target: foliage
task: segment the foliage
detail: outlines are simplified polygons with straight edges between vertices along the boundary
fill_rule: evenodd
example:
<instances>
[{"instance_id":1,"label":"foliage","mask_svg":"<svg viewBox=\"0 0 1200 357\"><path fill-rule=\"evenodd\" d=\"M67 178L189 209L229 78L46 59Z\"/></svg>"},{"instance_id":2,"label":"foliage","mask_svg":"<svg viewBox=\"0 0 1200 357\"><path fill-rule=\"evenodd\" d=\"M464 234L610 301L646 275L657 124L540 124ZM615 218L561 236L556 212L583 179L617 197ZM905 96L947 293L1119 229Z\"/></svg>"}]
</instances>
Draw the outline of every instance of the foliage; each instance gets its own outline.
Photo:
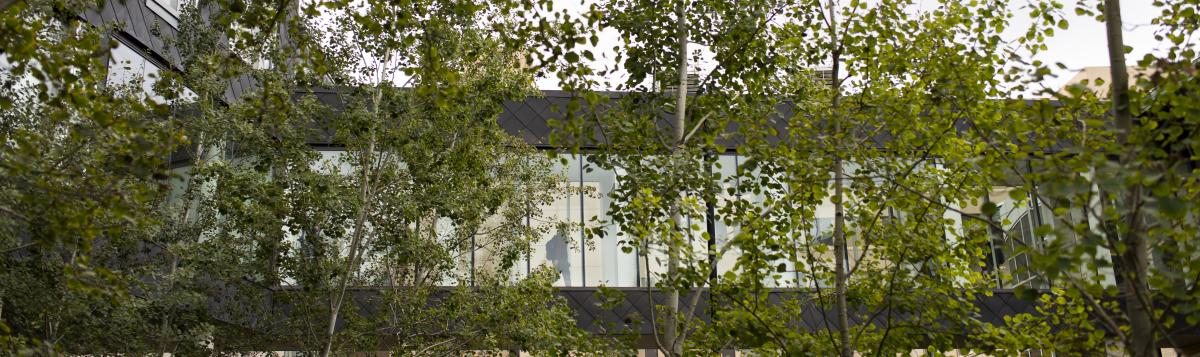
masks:
<instances>
[{"instance_id":1,"label":"foliage","mask_svg":"<svg viewBox=\"0 0 1200 357\"><path fill-rule=\"evenodd\" d=\"M667 298L650 319L659 349L675 355L739 348L766 355L940 353L962 348L1001 355L1040 349L1073 356L1140 348L1198 323L1200 118L1195 1L1155 1L1162 52L1136 62L1150 74L1134 78L1127 94L1118 77L1111 100L1075 86L1055 93L1033 89L1052 71L1036 58L1055 31L1068 28L1061 2L985 0L968 2L767 0L600 1L573 15L544 1L207 1L184 8L175 37L155 31L172 48L150 94L140 84L113 82L108 61L121 28L82 20L103 1L0 0L0 326L0 352L7 354L234 353L267 345L292 345L326 353L385 349L418 354L517 349L550 355L578 352L608 354L632 341L593 337L577 327L565 302L555 296L551 269L515 279L512 268L538 238L565 222L528 226L544 206L570 190L543 155L495 125L504 101L535 95L534 76L552 74L577 97L553 125L560 153L588 151L592 166L620 173L606 219L583 227L590 242L619 227L622 250L635 254ZM995 243L1015 235L992 197L1007 191L1007 205L1032 211L1032 238L1010 252L1029 259L1017 272L997 267ZM994 324L979 320L978 301L1015 275L1028 277L1016 291L1038 309ZM1073 11L1121 28L1107 1L1077 1ZM612 64L593 67L604 32L619 35ZM1034 19L1013 42L1002 37L1017 15ZM695 308L702 295L710 298L712 323L701 323ZM252 89L234 96L230 82L252 83Z\"/></svg>"},{"instance_id":2,"label":"foliage","mask_svg":"<svg viewBox=\"0 0 1200 357\"><path fill-rule=\"evenodd\" d=\"M1195 25L1178 17L1195 12L1193 4L1165 4L1161 38L1175 41L1165 60L1149 57L1141 64L1164 71L1140 85L1154 94L1134 95L1133 106L1140 123L1130 141L1138 150L1118 146L1101 101L1077 89L1054 102L997 99L1017 96L1050 73L1043 62L1027 59L1046 49L1045 39L1067 26L1060 2L1031 2L1020 10L1035 20L1013 43L1001 37L1017 10L1006 1L940 2L934 5L903 1L872 2L760 1L730 3L702 1L659 3L612 1L598 3L576 19L534 22L524 32L549 48L533 54L540 66L556 72L566 88L579 92L580 101L568 107L557 142L574 151L592 149L598 167L622 172L606 224L620 226L625 244L650 266L665 267L654 274L660 289L687 292L709 286L721 307L712 326L686 325L687 319L660 321L699 335L689 348L760 347L764 353L902 353L917 348L949 351L963 338L1004 351L1015 347L1057 349L1054 344L994 343L987 334L968 332L996 327L976 322L976 297L989 294L993 281L1009 279L1001 271L984 271L990 240L1012 223L996 219L996 204L982 201L994 186L1008 186L1017 177L1023 186L1009 193L1019 206L1035 196L1063 220L1081 211L1100 226L1077 220L1043 225L1035 234L1049 238L1018 250L1033 256L1027 272L1071 289L1073 309L1090 302L1090 318L1072 312L1071 321L1100 324L1118 290L1092 277L1112 267L1107 253L1127 250L1118 237L1148 228L1156 260L1191 259L1195 253L1191 190L1195 149L1187 117L1196 61L1188 39ZM1189 264L1181 260L1154 275L1155 289L1182 302L1194 300ZM617 66L598 73L584 61L595 56L577 44L592 44L598 31L618 32ZM1061 331L1026 326L1060 309L1059 294L1044 295L1042 316L1019 316L1013 332L1040 341L1053 341ZM772 285L794 274L809 290L790 301L766 303ZM676 103L679 70L701 68L698 94ZM628 79L615 88L634 92L615 99L589 92L602 84L594 77L620 73ZM1134 212L1094 208L1094 201L1129 202L1128 188L1137 187ZM832 210L838 212L829 240L809 232ZM799 329L792 319L814 311L825 321L825 328ZM725 236L681 221L703 221L708 216L727 228ZM719 154L739 154L737 168L720 167ZM842 327L835 316L840 310L864 323ZM705 49L680 55L680 42L702 44ZM736 260L727 271L713 275L714 261ZM1170 304L1182 316L1194 315L1192 303ZM832 84L814 73L832 66ZM1095 343L1089 325L1074 330ZM664 315L685 310L664 306ZM655 332L673 338L668 328ZM1131 159L1112 160L1117 152Z\"/></svg>"},{"instance_id":3,"label":"foliage","mask_svg":"<svg viewBox=\"0 0 1200 357\"><path fill-rule=\"evenodd\" d=\"M142 282L127 273L136 269L136 264L117 258L135 256L143 247L139 240L160 221L153 208L164 189L164 153L185 139L162 118L172 116L168 107L107 79L106 55L115 42L109 39L106 28L94 28L76 16L90 3L81 1L24 1L6 5L0 16L0 69L0 144L0 258L4 267L0 272L0 349L6 354L53 353L61 348L70 351L115 351L139 348L136 344L117 342L145 333L152 323L143 318L153 308L130 296L129 290L138 288ZM123 329L108 329L109 323L120 325Z\"/></svg>"},{"instance_id":4,"label":"foliage","mask_svg":"<svg viewBox=\"0 0 1200 357\"><path fill-rule=\"evenodd\" d=\"M1115 336L1132 355L1151 355L1158 339L1177 346L1169 337L1175 327L1194 326L1196 321L1177 321L1177 317L1193 316L1197 310L1193 259L1197 245L1195 176L1196 172L1195 110L1196 59L1195 44L1184 39L1197 31L1195 24L1180 18L1195 13L1196 3L1186 2L1157 2L1163 12L1153 22L1160 26L1155 37L1170 44L1163 54L1146 56L1135 65L1145 71L1130 71L1127 110L1123 109L1117 84L1097 79L1095 85L1113 85L1112 98L1098 97L1079 86L1053 95L1057 102L1040 101L1029 106L1013 106L1002 126L980 130L979 137L990 145L1004 145L1008 148L990 152L997 165L992 175L1018 178L1013 197L1020 201L1041 203L1053 213L1035 229L1045 242L1024 248L1034 256L1032 269L1053 285L1068 288L1072 295L1089 304L1092 323ZM1079 2L1075 11L1111 24L1113 12L1098 2ZM1110 37L1109 45L1117 55L1129 52ZM1046 64L1034 63L1028 71L1046 72ZM1122 121L1123 110L1133 117L1127 122ZM1124 300L1121 306L1109 302ZM1151 306L1144 311L1137 306Z\"/></svg>"},{"instance_id":5,"label":"foliage","mask_svg":"<svg viewBox=\"0 0 1200 357\"><path fill-rule=\"evenodd\" d=\"M655 272L660 289L689 291L710 286L719 307L714 326L683 325L703 336L689 348L761 347L764 352L838 351L837 327L813 331L798 330L792 320L810 310L829 311L838 295L853 302L855 319L883 322L846 327L856 351L888 353L929 346L947 348L975 310L972 300L987 288L985 276L978 272L986 235L964 235L954 208L970 205L987 185L974 160L985 148L956 135L967 120L1000 112L1001 105L986 99L1000 94L999 77L1005 58L991 52L1009 15L1002 2L962 3L948 2L923 10L912 2L853 3L838 9L816 1L688 2L685 22L661 4L615 1L602 3L573 25L578 29L553 31L553 35L582 33L591 28L615 29L622 35L621 68L630 78L618 87L636 92L607 103L585 92L582 107L603 106L604 112L569 111L559 141L574 148L594 147L598 166L623 172L609 215L644 260L668 266L667 256L679 256L678 267ZM687 22L687 39L702 44L715 60L702 74L697 92L686 109L675 106L673 93L659 91L678 76L679 63L700 63L700 52L679 57L674 24ZM847 272L837 272L831 243L812 237L817 218L837 204L845 210L850 256ZM555 56L573 51L570 37L540 59L550 68L568 67L589 54ZM787 280L811 288L794 302L766 303L767 293ZM560 71L572 89L587 91L592 83L581 68ZM703 221L708 214L728 229L725 237L698 226L679 226L679 221ZM669 138L679 121L664 124L664 114L686 110L686 137ZM814 68L832 64L846 72L834 72L834 87L813 78ZM727 153L741 156L739 167L721 167L718 156ZM829 292L841 273L850 281L847 292ZM716 275L713 262L731 260L734 266ZM848 176L833 176L839 166ZM583 133L600 132L594 139Z\"/></svg>"},{"instance_id":6,"label":"foliage","mask_svg":"<svg viewBox=\"0 0 1200 357\"><path fill-rule=\"evenodd\" d=\"M1092 322L1093 308L1084 301L1079 292L1054 288L1049 293L1040 295L1037 300L1038 305L1037 309L1038 315L1022 314L1005 317L1003 326L982 326L986 336L979 340L991 345L987 348L1002 353L1018 353L1029 350L1053 351L1057 354L1072 356L1085 356L1105 353L1106 347L1104 341L1106 333Z\"/></svg>"},{"instance_id":7,"label":"foliage","mask_svg":"<svg viewBox=\"0 0 1200 357\"><path fill-rule=\"evenodd\" d=\"M2 319L4 351L23 354L61 350L86 353L161 352L191 354L212 349L234 351L336 338L310 326L334 320L343 348L365 347L376 335L359 333L360 326L409 326L404 322L360 311L333 313L347 284L424 289L452 283L452 305L435 315L487 328L487 333L402 331L427 337L443 333L472 348L594 349L596 341L579 329L542 274L518 283L503 278L542 227L525 227L524 221L561 190L560 179L531 149L495 126L500 102L531 94L530 79L504 51L495 51L495 34L473 23L485 6L446 2L411 4L417 8L441 8L444 16L404 20L408 12L384 3L319 2L295 8L290 2L252 3L213 1L183 8L178 36L163 39L180 53L156 82L154 93L142 93L140 84L108 86L103 59L112 43L109 28L94 28L77 17L92 3L29 2L5 9L5 40L4 134L4 258ZM405 56L372 69L404 63L412 79L402 84L389 77L360 78L366 60L344 56L386 54ZM466 286L474 281L459 267L477 249L498 256L494 271L480 272L484 299ZM309 25L318 16L333 16L344 31L315 32ZM330 87L347 109L336 112L317 99L329 91L314 84ZM253 83L255 89L233 98L228 90L231 79ZM324 155L310 146L314 141L346 149L344 155ZM381 35L391 31L399 20L412 31L386 42ZM437 341L412 339L403 348L437 348ZM403 309L425 308L427 302L412 300ZM529 322L510 331L507 322Z\"/></svg>"}]
</instances>

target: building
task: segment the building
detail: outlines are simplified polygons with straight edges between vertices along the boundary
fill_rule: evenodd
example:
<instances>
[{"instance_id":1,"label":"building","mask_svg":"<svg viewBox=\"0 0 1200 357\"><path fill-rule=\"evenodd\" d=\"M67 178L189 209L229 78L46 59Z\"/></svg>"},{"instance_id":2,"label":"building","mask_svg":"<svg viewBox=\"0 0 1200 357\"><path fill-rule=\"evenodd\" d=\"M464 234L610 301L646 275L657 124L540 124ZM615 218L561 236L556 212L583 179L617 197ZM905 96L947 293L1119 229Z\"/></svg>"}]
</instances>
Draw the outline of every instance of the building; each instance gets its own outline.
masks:
<instances>
[{"instance_id":1,"label":"building","mask_svg":"<svg viewBox=\"0 0 1200 357\"><path fill-rule=\"evenodd\" d=\"M559 230L547 233L521 263L516 275L526 274L536 266L548 265L560 271L562 275L556 285L562 287L562 293L579 313L581 327L593 328L596 321L626 324L628 314L639 314L645 319L658 294L644 289L654 284L654 275L664 269L639 258L637 252L623 252L614 233L602 241L593 242L595 249L576 249L563 243L568 238L581 242L589 238L577 230ZM118 44L109 59L111 82L118 83L141 79L143 88L149 88L151 79L158 73L178 69L170 67L180 55L164 43L157 33L171 36L178 23L179 1L153 0L132 0L125 3L108 1L104 8L82 15L95 24L119 23L122 30L113 34ZM1011 279L997 281L995 297L983 298L978 303L993 315L983 317L988 321L998 321L1007 315L1033 311L1032 305L1015 297L1010 289L1018 286L1045 288L1047 284L1036 276L1023 273L1029 259L1018 252L1020 245L1040 244L1033 227L1046 223L1049 210L1034 203L1032 207L1014 204L1008 197L1009 187L997 186L987 200L1000 207L997 220L1010 222L990 244L989 268L1013 273ZM616 183L617 172L596 170L587 153L568 156L565 165L558 166L573 186L593 189L599 194L565 197L545 208L548 214L558 219L581 224L595 217L603 218L610 203L606 193L611 191ZM547 92L542 96L505 104L505 111L500 118L501 128L535 146L550 149L548 120L558 115L553 107L564 106L571 94L559 92ZM625 306L612 310L601 309L594 304L594 291L601 285L623 289L628 294ZM764 282L779 289L780 295L791 289L812 288L821 283L790 269L780 278ZM818 210L815 228L807 234L815 240L825 236L832 225L832 209L825 205ZM230 101L255 88L253 82L240 78L232 80L226 95ZM492 258L482 251L470 257L464 270L485 269ZM723 237L729 228L709 217L706 222L693 222L705 227L709 235ZM731 170L740 165L741 158L733 153L720 154L721 170ZM719 272L732 266L731 260L717 262ZM982 213L980 207L960 207L965 213ZM324 151L323 156L336 157L337 148ZM331 90L317 95L336 96ZM805 323L817 324L820 320L815 318ZM649 332L643 327L641 333L645 335ZM1111 272L1098 272L1111 277ZM360 293L370 294L369 288Z\"/></svg>"},{"instance_id":2,"label":"building","mask_svg":"<svg viewBox=\"0 0 1200 357\"><path fill-rule=\"evenodd\" d=\"M1093 66L1082 68L1072 77L1066 81L1058 91L1061 94L1068 94L1067 89L1072 86L1080 85L1086 90L1094 93L1101 98L1107 98L1110 87L1111 79L1111 74L1110 67L1104 66ZM1142 68L1130 66L1127 69L1131 84L1136 83L1139 78L1149 78L1153 71Z\"/></svg>"}]
</instances>

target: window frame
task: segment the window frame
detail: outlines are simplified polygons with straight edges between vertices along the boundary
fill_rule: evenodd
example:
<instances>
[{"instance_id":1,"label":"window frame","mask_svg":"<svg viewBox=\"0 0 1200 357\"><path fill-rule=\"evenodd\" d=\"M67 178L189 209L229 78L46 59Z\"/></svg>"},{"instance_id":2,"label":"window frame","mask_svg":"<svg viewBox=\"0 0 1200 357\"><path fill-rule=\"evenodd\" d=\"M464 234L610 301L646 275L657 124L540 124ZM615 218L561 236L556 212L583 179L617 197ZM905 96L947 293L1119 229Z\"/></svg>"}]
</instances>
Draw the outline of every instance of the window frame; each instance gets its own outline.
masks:
<instances>
[{"instance_id":1,"label":"window frame","mask_svg":"<svg viewBox=\"0 0 1200 357\"><path fill-rule=\"evenodd\" d=\"M146 7L147 7L174 28L178 28L178 24L181 6L185 0L145 0ZM175 5L170 5L169 2L175 2Z\"/></svg>"}]
</instances>

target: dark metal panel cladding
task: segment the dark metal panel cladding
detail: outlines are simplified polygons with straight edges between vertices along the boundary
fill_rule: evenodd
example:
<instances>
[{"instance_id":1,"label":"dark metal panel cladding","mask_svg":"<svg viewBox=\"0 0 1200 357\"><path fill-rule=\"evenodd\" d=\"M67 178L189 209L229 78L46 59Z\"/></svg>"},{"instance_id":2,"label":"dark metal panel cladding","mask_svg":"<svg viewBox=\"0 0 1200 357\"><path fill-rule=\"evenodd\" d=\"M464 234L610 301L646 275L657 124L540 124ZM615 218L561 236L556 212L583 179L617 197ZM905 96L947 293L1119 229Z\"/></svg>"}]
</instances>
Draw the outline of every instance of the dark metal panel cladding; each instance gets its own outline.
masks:
<instances>
[{"instance_id":1,"label":"dark metal panel cladding","mask_svg":"<svg viewBox=\"0 0 1200 357\"><path fill-rule=\"evenodd\" d=\"M549 144L549 129L546 123L546 119L538 115L535 110L531 107L531 102L535 102L544 101L544 99L530 97L511 108L515 110L512 114L514 119L523 128L528 135L525 139L529 144L536 145L545 145Z\"/></svg>"},{"instance_id":2,"label":"dark metal panel cladding","mask_svg":"<svg viewBox=\"0 0 1200 357\"><path fill-rule=\"evenodd\" d=\"M117 13L114 8L113 1L107 1L103 3L103 8L101 11L101 18L104 23L109 23L117 21Z\"/></svg>"},{"instance_id":3,"label":"dark metal panel cladding","mask_svg":"<svg viewBox=\"0 0 1200 357\"><path fill-rule=\"evenodd\" d=\"M226 99L231 103L236 100L242 96L243 92L242 84L239 77L235 77L229 79L230 92L233 97Z\"/></svg>"},{"instance_id":4,"label":"dark metal panel cladding","mask_svg":"<svg viewBox=\"0 0 1200 357\"><path fill-rule=\"evenodd\" d=\"M238 93L234 89L233 82L231 81L229 87L228 85L222 95L222 100L228 102L233 102L237 97Z\"/></svg>"},{"instance_id":5,"label":"dark metal panel cladding","mask_svg":"<svg viewBox=\"0 0 1200 357\"><path fill-rule=\"evenodd\" d=\"M536 144L539 140L533 133L531 129L521 120L516 112L522 110L525 106L523 101L504 101L502 104L504 108L502 112L498 117L498 122L502 129L509 134L520 138L526 142L532 144Z\"/></svg>"},{"instance_id":6,"label":"dark metal panel cladding","mask_svg":"<svg viewBox=\"0 0 1200 357\"><path fill-rule=\"evenodd\" d=\"M107 1L106 3L113 7L113 10L116 16L116 21L119 25L120 29L129 33L134 34L129 25L130 21L130 16L128 6L128 1L122 3L119 1Z\"/></svg>"},{"instance_id":7,"label":"dark metal panel cladding","mask_svg":"<svg viewBox=\"0 0 1200 357\"><path fill-rule=\"evenodd\" d=\"M243 74L239 76L239 81L243 83L242 96L255 92L260 88L252 76L248 74Z\"/></svg>"},{"instance_id":8,"label":"dark metal panel cladding","mask_svg":"<svg viewBox=\"0 0 1200 357\"><path fill-rule=\"evenodd\" d=\"M145 9L147 0L128 0L123 4L126 8L129 18L127 31L134 35L142 44L149 46L152 42L150 39L151 35L148 26L148 24L143 13Z\"/></svg>"},{"instance_id":9,"label":"dark metal panel cladding","mask_svg":"<svg viewBox=\"0 0 1200 357\"><path fill-rule=\"evenodd\" d=\"M596 295L598 289L583 287L559 287L555 292L574 313L578 327L596 334L632 334L640 337L636 344L641 348L653 348L650 311L655 305L664 303L666 296L661 290L640 288L612 288L621 292L621 301L606 302ZM220 298L234 296L228 293L210 298L208 307L212 315L223 322L260 330L267 326L284 326L297 309L285 300L267 298L265 311L273 311L273 314L243 314L233 312L245 308L247 301ZM823 306L812 296L814 291L794 289L772 289L766 293L767 304L801 304L801 313L788 323L789 327L799 330L813 332L825 330L834 313L828 306ZM1023 300L1010 290L995 290L989 295L977 295L973 301L962 301L979 307L978 321L993 324L1004 324L1004 317L1025 313L1039 315L1036 302ZM864 306L852 307L855 325L874 324L881 327L889 323L888 316L896 321L912 321L921 311L901 309L877 311ZM352 287L347 301L366 317L381 313L381 294L386 290L404 287ZM709 295L708 289L701 289L694 310L699 321L712 322L712 312L726 309L731 306L725 298ZM445 296L454 292L456 287L436 287L427 304L438 305ZM1196 327L1171 331L1175 338L1196 338ZM287 292L299 287L276 287L262 291L268 295ZM950 332L956 331L955 320L934 324ZM227 289L256 288L235 283L224 283ZM690 298L682 302L685 309L691 310Z\"/></svg>"},{"instance_id":10,"label":"dark metal panel cladding","mask_svg":"<svg viewBox=\"0 0 1200 357\"><path fill-rule=\"evenodd\" d=\"M83 11L82 18L87 22L93 24L98 24L103 23L103 16L101 15L108 6L104 6L99 9L90 6Z\"/></svg>"},{"instance_id":11,"label":"dark metal panel cladding","mask_svg":"<svg viewBox=\"0 0 1200 357\"><path fill-rule=\"evenodd\" d=\"M164 19L156 13L143 5L140 7L149 33L147 45L151 48L151 50L174 64L178 62L171 60L164 38L175 38L177 30Z\"/></svg>"}]
</instances>

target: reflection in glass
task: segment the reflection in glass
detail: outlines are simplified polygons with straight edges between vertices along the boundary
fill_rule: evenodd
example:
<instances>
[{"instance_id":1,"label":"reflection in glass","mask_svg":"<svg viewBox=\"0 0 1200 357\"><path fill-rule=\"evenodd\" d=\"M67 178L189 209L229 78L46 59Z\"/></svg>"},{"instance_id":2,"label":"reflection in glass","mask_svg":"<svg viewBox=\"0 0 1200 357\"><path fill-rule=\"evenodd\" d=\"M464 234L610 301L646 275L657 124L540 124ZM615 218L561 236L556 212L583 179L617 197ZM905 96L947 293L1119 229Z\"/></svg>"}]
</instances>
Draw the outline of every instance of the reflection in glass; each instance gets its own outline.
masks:
<instances>
[{"instance_id":1,"label":"reflection in glass","mask_svg":"<svg viewBox=\"0 0 1200 357\"><path fill-rule=\"evenodd\" d=\"M578 228L581 218L579 190L580 164L578 155L562 155L566 163L556 159L551 160L553 164L552 171L562 175L568 179L568 186L571 190L548 205L540 207L543 217L531 217L530 224L541 236L532 246L527 266L531 269L546 265L559 271L561 275L555 286L580 286L582 282L583 256L575 248L580 246L582 233Z\"/></svg>"}]
</instances>

